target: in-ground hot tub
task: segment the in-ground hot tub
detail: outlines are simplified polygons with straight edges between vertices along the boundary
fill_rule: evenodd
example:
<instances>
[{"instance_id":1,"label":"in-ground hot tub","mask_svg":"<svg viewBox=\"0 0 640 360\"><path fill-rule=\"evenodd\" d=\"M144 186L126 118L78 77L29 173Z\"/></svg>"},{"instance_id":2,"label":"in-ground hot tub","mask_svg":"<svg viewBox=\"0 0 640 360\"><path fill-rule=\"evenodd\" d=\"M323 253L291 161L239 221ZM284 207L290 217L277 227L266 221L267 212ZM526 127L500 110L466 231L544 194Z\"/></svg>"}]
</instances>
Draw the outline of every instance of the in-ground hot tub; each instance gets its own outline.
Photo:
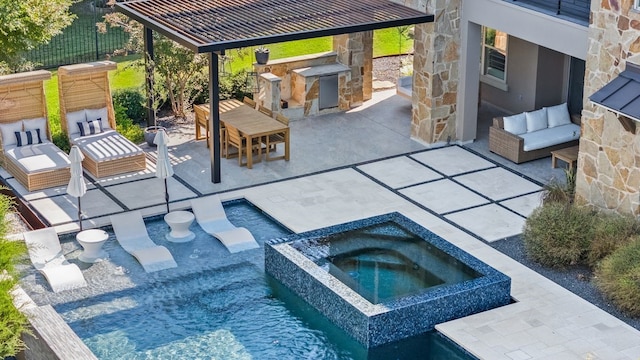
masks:
<instances>
[{"instance_id":1,"label":"in-ground hot tub","mask_svg":"<svg viewBox=\"0 0 640 360\"><path fill-rule=\"evenodd\" d=\"M265 270L317 309L332 321L365 346L372 347L426 332L433 329L436 324L508 304L510 300L510 278L398 213L388 214L268 241L265 245Z\"/></svg>"}]
</instances>

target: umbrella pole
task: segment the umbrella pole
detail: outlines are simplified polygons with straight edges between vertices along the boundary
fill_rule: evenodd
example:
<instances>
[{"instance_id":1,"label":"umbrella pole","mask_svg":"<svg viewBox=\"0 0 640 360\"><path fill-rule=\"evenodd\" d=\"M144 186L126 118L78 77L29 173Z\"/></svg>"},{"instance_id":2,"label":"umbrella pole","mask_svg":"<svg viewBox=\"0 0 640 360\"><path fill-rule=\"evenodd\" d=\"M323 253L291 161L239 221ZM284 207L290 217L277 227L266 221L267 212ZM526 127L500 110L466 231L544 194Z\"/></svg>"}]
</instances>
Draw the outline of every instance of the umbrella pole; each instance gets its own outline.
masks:
<instances>
[{"instance_id":1,"label":"umbrella pole","mask_svg":"<svg viewBox=\"0 0 640 360\"><path fill-rule=\"evenodd\" d=\"M78 215L80 230L81 232L83 229L82 219L81 212L81 197L78 197Z\"/></svg>"},{"instance_id":2,"label":"umbrella pole","mask_svg":"<svg viewBox=\"0 0 640 360\"><path fill-rule=\"evenodd\" d=\"M169 210L169 197L167 184L167 180L165 177L164 181L165 191L165 197L167 212L167 213L171 212Z\"/></svg>"}]
</instances>

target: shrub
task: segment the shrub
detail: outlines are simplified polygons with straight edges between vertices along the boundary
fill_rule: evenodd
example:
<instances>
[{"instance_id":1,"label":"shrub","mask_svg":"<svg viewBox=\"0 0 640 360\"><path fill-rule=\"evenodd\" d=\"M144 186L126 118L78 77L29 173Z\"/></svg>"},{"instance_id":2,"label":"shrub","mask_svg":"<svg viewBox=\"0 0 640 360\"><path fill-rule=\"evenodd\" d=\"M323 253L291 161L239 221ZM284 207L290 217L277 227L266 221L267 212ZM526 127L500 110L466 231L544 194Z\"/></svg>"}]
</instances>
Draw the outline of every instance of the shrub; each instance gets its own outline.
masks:
<instances>
[{"instance_id":1,"label":"shrub","mask_svg":"<svg viewBox=\"0 0 640 360\"><path fill-rule=\"evenodd\" d=\"M573 206L568 204L553 202L537 208L527 220L522 234L527 254L535 261L543 265L553 267L562 267L580 263L585 257L594 233L594 224L596 213L586 208Z\"/></svg>"},{"instance_id":2,"label":"shrub","mask_svg":"<svg viewBox=\"0 0 640 360\"><path fill-rule=\"evenodd\" d=\"M137 89L128 88L126 89L120 89L113 92L113 99L114 107L118 105L124 107L127 115L130 119L137 123L143 123L146 117L145 96Z\"/></svg>"},{"instance_id":3,"label":"shrub","mask_svg":"<svg viewBox=\"0 0 640 360\"><path fill-rule=\"evenodd\" d=\"M245 71L241 71L230 76L220 78L219 88L220 96L219 94L220 99L232 99L232 98L241 100L246 96L252 97L252 94L246 90L247 78L247 74Z\"/></svg>"},{"instance_id":4,"label":"shrub","mask_svg":"<svg viewBox=\"0 0 640 360\"><path fill-rule=\"evenodd\" d=\"M127 116L126 109L120 105L114 105L114 108L116 120L116 128L117 132L121 134L134 143L138 144L144 141L144 131L140 126L136 124Z\"/></svg>"},{"instance_id":5,"label":"shrub","mask_svg":"<svg viewBox=\"0 0 640 360\"><path fill-rule=\"evenodd\" d=\"M636 236L631 242L619 248L601 262L596 271L596 284L605 295L608 298L621 310L631 316L636 317L640 316L640 237Z\"/></svg>"},{"instance_id":6,"label":"shrub","mask_svg":"<svg viewBox=\"0 0 640 360\"><path fill-rule=\"evenodd\" d=\"M6 235L8 227L8 221L5 216L12 209L13 204L9 198L4 195L0 195L0 274L4 275L0 277L0 357L4 358L16 355L20 350L24 348L24 344L21 339L22 334L28 332L28 322L26 316L14 306L11 290L17 285L18 275L15 268L15 264L23 258L26 253L26 248L23 242L6 240Z\"/></svg>"},{"instance_id":7,"label":"shrub","mask_svg":"<svg viewBox=\"0 0 640 360\"><path fill-rule=\"evenodd\" d=\"M565 169L565 183L562 183L556 179L551 180L550 182L543 187L543 203L553 202L568 203L573 203L575 193L576 169Z\"/></svg>"},{"instance_id":8,"label":"shrub","mask_svg":"<svg viewBox=\"0 0 640 360\"><path fill-rule=\"evenodd\" d=\"M58 147L67 153L71 152L70 151L71 146L68 138L66 133L65 133L60 130L60 131L53 133L52 134L52 142Z\"/></svg>"},{"instance_id":9,"label":"shrub","mask_svg":"<svg viewBox=\"0 0 640 360\"><path fill-rule=\"evenodd\" d=\"M629 243L634 235L640 234L640 223L633 217L629 215L611 214L601 214L595 224L594 235L589 248L587 259L590 266L595 266L601 260L618 249L619 247Z\"/></svg>"}]
</instances>

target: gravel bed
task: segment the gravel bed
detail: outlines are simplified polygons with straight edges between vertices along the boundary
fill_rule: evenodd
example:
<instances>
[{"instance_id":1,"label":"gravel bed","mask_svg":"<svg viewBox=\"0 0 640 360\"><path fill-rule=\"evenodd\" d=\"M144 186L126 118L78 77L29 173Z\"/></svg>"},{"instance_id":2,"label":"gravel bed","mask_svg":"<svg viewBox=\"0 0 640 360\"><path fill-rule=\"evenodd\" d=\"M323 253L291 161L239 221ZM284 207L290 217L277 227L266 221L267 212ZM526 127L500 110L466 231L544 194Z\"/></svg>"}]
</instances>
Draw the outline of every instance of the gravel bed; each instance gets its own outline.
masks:
<instances>
[{"instance_id":1,"label":"gravel bed","mask_svg":"<svg viewBox=\"0 0 640 360\"><path fill-rule=\"evenodd\" d=\"M516 236L488 244L498 250L570 291L579 296L638 330L640 330L640 318L632 318L617 310L611 302L604 298L593 282L593 275L589 268L576 266L561 270L552 269L544 267L527 258L523 240L520 236Z\"/></svg>"}]
</instances>

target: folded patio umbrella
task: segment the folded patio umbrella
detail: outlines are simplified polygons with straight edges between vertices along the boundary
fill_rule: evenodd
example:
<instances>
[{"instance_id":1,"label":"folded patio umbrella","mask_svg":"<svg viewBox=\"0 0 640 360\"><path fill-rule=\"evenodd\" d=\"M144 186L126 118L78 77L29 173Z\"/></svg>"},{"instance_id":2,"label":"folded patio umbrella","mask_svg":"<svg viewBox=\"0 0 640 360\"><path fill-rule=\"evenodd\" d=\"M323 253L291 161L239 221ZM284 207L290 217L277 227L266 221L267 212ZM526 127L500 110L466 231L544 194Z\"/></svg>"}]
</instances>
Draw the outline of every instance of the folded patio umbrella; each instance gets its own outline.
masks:
<instances>
[{"instance_id":1,"label":"folded patio umbrella","mask_svg":"<svg viewBox=\"0 0 640 360\"><path fill-rule=\"evenodd\" d=\"M71 174L70 181L67 188L67 193L72 196L77 197L78 205L78 219L81 232L83 229L81 211L81 197L85 194L87 189L83 174L82 161L84 156L78 147L74 145L71 149L69 156L71 164L70 165L70 170Z\"/></svg>"},{"instance_id":2,"label":"folded patio umbrella","mask_svg":"<svg viewBox=\"0 0 640 360\"><path fill-rule=\"evenodd\" d=\"M157 146L157 153L156 176L157 177L164 180L165 192L165 197L167 212L169 212L169 197L167 183L167 178L173 176L174 172L168 155L168 138L164 129L159 129L155 137L154 142Z\"/></svg>"}]
</instances>

